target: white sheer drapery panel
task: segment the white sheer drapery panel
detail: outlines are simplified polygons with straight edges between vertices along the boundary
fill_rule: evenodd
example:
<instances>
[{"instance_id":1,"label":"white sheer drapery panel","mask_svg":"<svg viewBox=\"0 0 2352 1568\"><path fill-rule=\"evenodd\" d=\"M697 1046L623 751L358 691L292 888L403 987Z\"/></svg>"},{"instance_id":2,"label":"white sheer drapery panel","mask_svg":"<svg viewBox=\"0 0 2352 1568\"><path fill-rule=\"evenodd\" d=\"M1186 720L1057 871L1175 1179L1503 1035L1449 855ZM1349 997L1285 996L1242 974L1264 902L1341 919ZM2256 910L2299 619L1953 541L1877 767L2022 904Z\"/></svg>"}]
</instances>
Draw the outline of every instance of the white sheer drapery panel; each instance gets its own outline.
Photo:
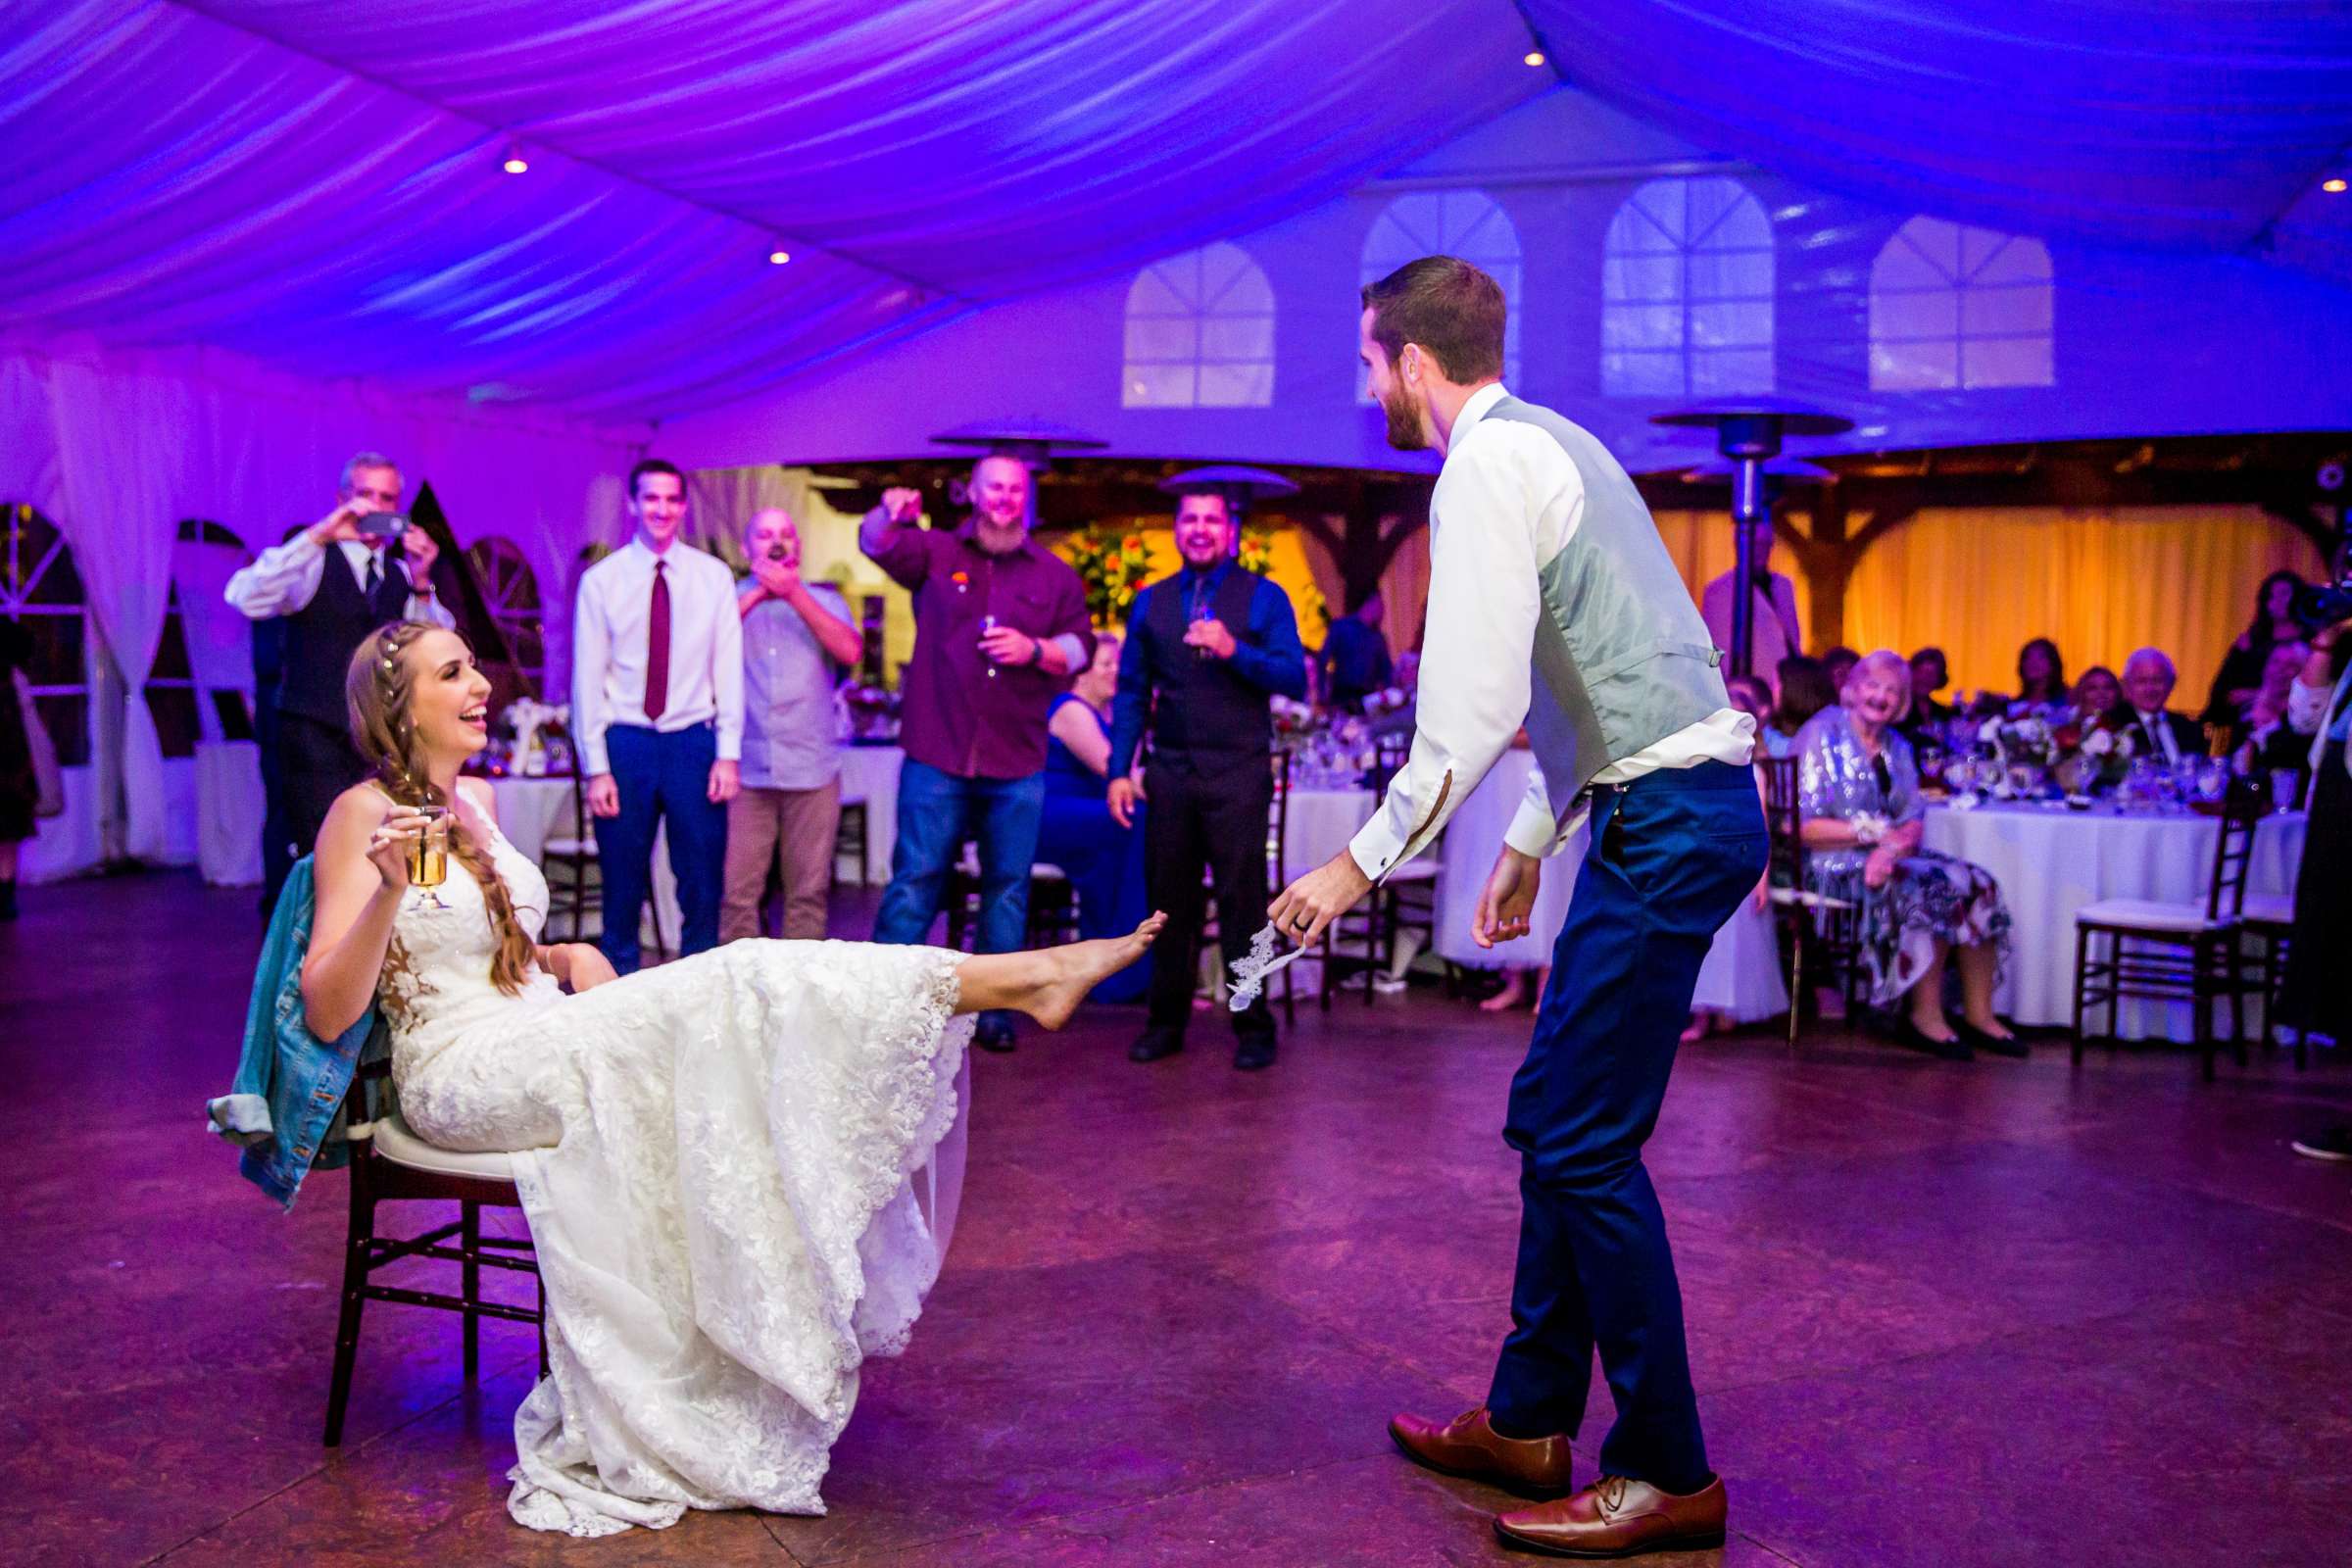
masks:
<instances>
[{"instance_id":1,"label":"white sheer drapery panel","mask_svg":"<svg viewBox=\"0 0 2352 1568\"><path fill-rule=\"evenodd\" d=\"M181 626L195 691L200 728L206 741L225 739L213 692L226 690L244 693L249 710L255 687L250 622L223 598L226 581L252 557L248 551L210 541L177 539L172 550L172 582L177 593Z\"/></svg>"},{"instance_id":2,"label":"white sheer drapery panel","mask_svg":"<svg viewBox=\"0 0 2352 1568\"><path fill-rule=\"evenodd\" d=\"M462 542L479 533L505 532L561 573L604 517L594 495L602 479L616 501L618 476L638 453L629 436L545 419L488 416L457 404L394 395L366 382L307 382L216 350L110 351L83 339L0 346L0 500L26 500L52 518L73 548L93 629L124 675L122 854L157 861L199 842L193 822L172 827L162 756L141 688L154 658L174 570L178 521L192 516L218 521L258 551L331 508L342 464L359 450L382 450L401 466L411 498L429 480ZM35 875L62 875L87 868L107 853L95 822L75 815L98 808L116 782L91 777L70 793L68 818L44 827ZM191 660L220 658L237 628L215 589L206 604L187 606Z\"/></svg>"}]
</instances>

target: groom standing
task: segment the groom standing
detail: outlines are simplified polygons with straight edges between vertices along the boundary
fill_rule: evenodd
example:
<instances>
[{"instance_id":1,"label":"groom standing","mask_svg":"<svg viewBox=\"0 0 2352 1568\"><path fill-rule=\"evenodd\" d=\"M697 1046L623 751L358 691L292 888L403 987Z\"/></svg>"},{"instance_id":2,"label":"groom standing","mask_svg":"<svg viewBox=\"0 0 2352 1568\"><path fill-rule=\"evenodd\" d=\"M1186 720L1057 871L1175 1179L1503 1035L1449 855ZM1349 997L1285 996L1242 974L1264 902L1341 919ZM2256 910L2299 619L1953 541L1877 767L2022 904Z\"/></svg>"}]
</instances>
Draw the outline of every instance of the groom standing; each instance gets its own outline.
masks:
<instances>
[{"instance_id":1,"label":"groom standing","mask_svg":"<svg viewBox=\"0 0 2352 1568\"><path fill-rule=\"evenodd\" d=\"M1526 934L1541 868L1590 811L1592 836L1525 1060L1511 1085L1505 1138L1520 1154L1523 1212L1511 1318L1487 1403L1446 1424L1398 1415L1390 1430L1404 1453L1429 1467L1549 1497L1571 1489L1569 1442L1582 1420L1596 1347L1619 1412L1588 1486L1494 1523L1506 1543L1564 1555L1614 1556L1721 1544L1727 1493L1706 1462L1688 1361L1679 1291L1658 1200L1642 1161L1709 941L1762 873L1767 841L1749 769L1754 721L1730 707L1711 641L1630 477L1592 435L1550 411L1511 398L1499 383L1506 309L1497 283L1464 261L1430 256L1363 289L1360 348L1394 446L1446 454L1432 503L1432 575L1416 737L1380 811L1342 854L1287 888L1268 911L1277 928L1303 946L1401 862L1428 846L1525 723L1538 766L1473 917L1480 945Z\"/></svg>"}]
</instances>

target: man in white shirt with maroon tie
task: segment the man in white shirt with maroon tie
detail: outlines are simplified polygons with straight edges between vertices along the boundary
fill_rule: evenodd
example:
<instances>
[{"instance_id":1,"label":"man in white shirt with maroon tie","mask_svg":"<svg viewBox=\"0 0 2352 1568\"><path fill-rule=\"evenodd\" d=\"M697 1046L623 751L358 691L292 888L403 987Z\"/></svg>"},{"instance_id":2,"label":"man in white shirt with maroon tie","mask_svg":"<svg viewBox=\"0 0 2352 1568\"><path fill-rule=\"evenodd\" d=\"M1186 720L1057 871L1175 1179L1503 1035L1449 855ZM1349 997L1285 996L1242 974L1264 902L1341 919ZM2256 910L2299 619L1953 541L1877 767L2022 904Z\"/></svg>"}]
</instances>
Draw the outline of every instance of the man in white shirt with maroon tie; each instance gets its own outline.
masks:
<instances>
[{"instance_id":1,"label":"man in white shirt with maroon tie","mask_svg":"<svg viewBox=\"0 0 2352 1568\"><path fill-rule=\"evenodd\" d=\"M640 966L639 918L650 888L653 844L664 822L682 910L681 955L716 946L726 836L725 804L737 794L744 720L742 640L733 574L723 563L680 539L687 509L683 474L666 461L649 458L630 471L627 506L637 530L629 543L591 567L581 578L574 613L573 731L598 844L604 903L601 948L619 974Z\"/></svg>"}]
</instances>

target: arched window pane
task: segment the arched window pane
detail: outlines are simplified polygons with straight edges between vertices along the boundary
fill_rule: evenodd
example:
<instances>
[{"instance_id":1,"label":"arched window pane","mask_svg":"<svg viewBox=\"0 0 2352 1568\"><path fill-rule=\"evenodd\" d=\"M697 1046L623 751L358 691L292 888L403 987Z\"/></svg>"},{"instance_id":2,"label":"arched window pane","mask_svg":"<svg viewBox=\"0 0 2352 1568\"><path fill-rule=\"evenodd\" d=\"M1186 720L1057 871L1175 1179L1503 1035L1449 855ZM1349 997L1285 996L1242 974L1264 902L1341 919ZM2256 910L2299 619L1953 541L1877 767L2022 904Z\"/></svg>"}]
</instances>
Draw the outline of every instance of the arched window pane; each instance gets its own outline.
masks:
<instances>
[{"instance_id":1,"label":"arched window pane","mask_svg":"<svg viewBox=\"0 0 2352 1568\"><path fill-rule=\"evenodd\" d=\"M1237 245L1221 243L1152 264L1131 284L1125 312L1122 397L1123 407L1261 407L1271 405L1273 388L1275 303L1270 284L1256 263Z\"/></svg>"},{"instance_id":2,"label":"arched window pane","mask_svg":"<svg viewBox=\"0 0 2352 1568\"><path fill-rule=\"evenodd\" d=\"M1773 384L1775 261L1771 223L1757 200L1733 178L1655 179L1636 189L1613 218L1604 241L1602 288L1602 381L1604 393L1620 396L1726 395L1771 391Z\"/></svg>"},{"instance_id":3,"label":"arched window pane","mask_svg":"<svg viewBox=\"0 0 2352 1568\"><path fill-rule=\"evenodd\" d=\"M504 537L488 536L467 547L465 557L481 590L484 603L505 643L511 674L506 680L493 673L494 684L502 688L495 696L502 704L516 695L538 695L545 685L544 612L534 568L519 547Z\"/></svg>"},{"instance_id":4,"label":"arched window pane","mask_svg":"<svg viewBox=\"0 0 2352 1568\"><path fill-rule=\"evenodd\" d=\"M1523 261L1519 236L1507 213L1488 195L1475 189L1409 193L1393 200L1371 226L1361 255L1360 282L1372 283L1411 261L1430 255L1450 255L1480 268L1495 278L1506 302L1503 378L1510 383L1519 376ZM1370 401L1366 371L1358 363L1357 388L1360 401Z\"/></svg>"},{"instance_id":5,"label":"arched window pane","mask_svg":"<svg viewBox=\"0 0 2352 1568\"><path fill-rule=\"evenodd\" d=\"M1917 216L1890 236L1874 262L1869 294L1872 386L1880 390L1936 390L2054 384L2052 270L2047 248L2039 241Z\"/></svg>"},{"instance_id":6,"label":"arched window pane","mask_svg":"<svg viewBox=\"0 0 2352 1568\"><path fill-rule=\"evenodd\" d=\"M83 765L89 760L87 634L83 590L69 547L50 519L27 505L0 503L0 615L16 621L31 646L25 669L37 710L58 752L61 765Z\"/></svg>"}]
</instances>

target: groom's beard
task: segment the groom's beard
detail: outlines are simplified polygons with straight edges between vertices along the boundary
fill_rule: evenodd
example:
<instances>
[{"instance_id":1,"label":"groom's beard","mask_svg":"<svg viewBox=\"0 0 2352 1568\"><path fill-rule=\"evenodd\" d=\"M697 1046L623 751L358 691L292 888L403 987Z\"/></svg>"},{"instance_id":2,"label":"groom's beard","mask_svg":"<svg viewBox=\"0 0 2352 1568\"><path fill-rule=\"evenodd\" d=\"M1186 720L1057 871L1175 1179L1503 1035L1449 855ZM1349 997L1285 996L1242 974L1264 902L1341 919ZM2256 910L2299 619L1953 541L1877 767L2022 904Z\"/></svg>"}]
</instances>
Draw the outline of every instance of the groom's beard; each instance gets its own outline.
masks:
<instances>
[{"instance_id":1,"label":"groom's beard","mask_svg":"<svg viewBox=\"0 0 2352 1568\"><path fill-rule=\"evenodd\" d=\"M1423 431L1419 409L1399 389L1394 396L1384 395L1378 398L1386 419L1386 436L1393 449L1400 451L1416 451L1424 449L1429 445Z\"/></svg>"}]
</instances>

